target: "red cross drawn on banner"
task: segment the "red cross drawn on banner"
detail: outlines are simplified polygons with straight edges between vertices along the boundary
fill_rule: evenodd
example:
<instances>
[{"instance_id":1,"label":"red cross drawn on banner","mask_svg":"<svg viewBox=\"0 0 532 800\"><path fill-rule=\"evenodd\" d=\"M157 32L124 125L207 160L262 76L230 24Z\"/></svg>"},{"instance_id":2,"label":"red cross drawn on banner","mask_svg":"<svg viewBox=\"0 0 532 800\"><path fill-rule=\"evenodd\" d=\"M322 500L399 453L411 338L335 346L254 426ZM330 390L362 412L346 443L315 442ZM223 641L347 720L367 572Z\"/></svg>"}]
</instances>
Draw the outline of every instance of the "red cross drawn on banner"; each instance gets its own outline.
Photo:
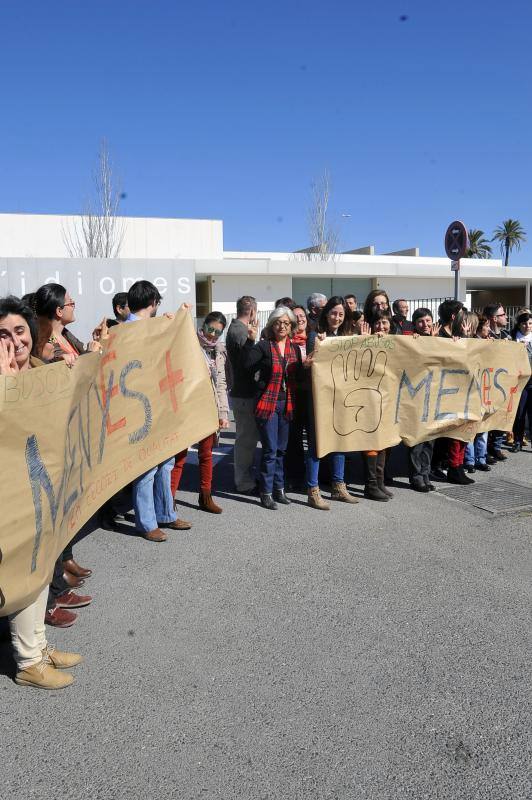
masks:
<instances>
[{"instance_id":1,"label":"red cross drawn on banner","mask_svg":"<svg viewBox=\"0 0 532 800\"><path fill-rule=\"evenodd\" d=\"M159 385L160 393L162 394L169 390L173 410L175 414L178 407L175 389L184 380L182 370L173 371L172 368L170 351L166 351L165 357L166 371L166 377L159 381Z\"/></svg>"}]
</instances>

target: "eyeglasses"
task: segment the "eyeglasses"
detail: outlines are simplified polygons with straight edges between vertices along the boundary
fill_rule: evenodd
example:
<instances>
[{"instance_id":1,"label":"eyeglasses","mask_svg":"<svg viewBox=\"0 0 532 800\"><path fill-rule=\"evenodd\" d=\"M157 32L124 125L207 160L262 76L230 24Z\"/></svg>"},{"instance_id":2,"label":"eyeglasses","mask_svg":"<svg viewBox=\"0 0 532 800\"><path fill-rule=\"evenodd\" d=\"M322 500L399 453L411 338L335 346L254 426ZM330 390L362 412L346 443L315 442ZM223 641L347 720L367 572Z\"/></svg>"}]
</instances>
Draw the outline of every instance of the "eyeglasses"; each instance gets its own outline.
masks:
<instances>
[{"instance_id":1,"label":"eyeglasses","mask_svg":"<svg viewBox=\"0 0 532 800\"><path fill-rule=\"evenodd\" d=\"M291 323L288 321L279 320L275 320L273 323L274 326L281 327L290 327Z\"/></svg>"},{"instance_id":2,"label":"eyeglasses","mask_svg":"<svg viewBox=\"0 0 532 800\"><path fill-rule=\"evenodd\" d=\"M70 301L72 302L64 303L62 307L60 308L70 307L74 308L76 306L76 302L74 301Z\"/></svg>"},{"instance_id":3,"label":"eyeglasses","mask_svg":"<svg viewBox=\"0 0 532 800\"><path fill-rule=\"evenodd\" d=\"M204 332L210 335L212 335L218 337L222 335L223 332L224 331L210 326L204 326Z\"/></svg>"}]
</instances>

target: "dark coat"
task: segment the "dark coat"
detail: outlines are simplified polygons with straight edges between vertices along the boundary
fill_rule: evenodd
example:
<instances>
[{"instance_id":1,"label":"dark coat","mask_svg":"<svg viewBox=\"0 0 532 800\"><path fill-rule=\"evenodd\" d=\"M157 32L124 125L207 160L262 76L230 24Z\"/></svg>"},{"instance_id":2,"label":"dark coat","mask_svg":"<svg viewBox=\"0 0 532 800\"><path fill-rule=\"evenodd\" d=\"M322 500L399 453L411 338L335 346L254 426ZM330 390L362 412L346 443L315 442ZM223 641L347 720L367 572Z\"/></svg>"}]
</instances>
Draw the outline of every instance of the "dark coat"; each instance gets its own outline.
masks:
<instances>
[{"instance_id":1,"label":"dark coat","mask_svg":"<svg viewBox=\"0 0 532 800\"><path fill-rule=\"evenodd\" d=\"M268 385L270 381L272 369L272 360L269 340L262 340L255 344L249 339L244 346L242 361L242 365L252 377L258 371L259 374L258 379L255 383L255 393L260 394ZM295 351L296 359L296 364L295 377L296 381L302 379L303 371L301 351L298 345L291 344Z\"/></svg>"}]
</instances>

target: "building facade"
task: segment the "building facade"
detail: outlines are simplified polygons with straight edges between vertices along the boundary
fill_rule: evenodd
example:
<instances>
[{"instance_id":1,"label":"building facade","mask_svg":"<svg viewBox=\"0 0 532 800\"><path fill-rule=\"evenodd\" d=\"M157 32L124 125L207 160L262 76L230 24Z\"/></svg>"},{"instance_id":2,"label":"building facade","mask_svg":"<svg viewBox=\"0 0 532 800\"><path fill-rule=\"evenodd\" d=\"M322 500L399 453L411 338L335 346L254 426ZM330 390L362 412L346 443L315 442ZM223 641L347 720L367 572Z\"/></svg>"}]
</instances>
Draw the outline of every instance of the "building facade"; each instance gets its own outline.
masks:
<instances>
[{"instance_id":1,"label":"building facade","mask_svg":"<svg viewBox=\"0 0 532 800\"><path fill-rule=\"evenodd\" d=\"M383 288L393 298L403 297L411 301L454 296L454 277L448 259L420 256L415 249L396 254L377 255L371 247L339 254L329 260L317 260L313 253L231 252L223 250L223 221L144 218L121 218L124 234L119 259L70 259L64 235L79 225L79 218L58 215L0 214L0 292L20 295L33 290L43 282L56 281L65 284L78 302L78 323L88 332L92 323L110 312L110 299L115 292L126 290L136 278L142 277L152 280L165 298L164 308L172 308L184 301L191 303L197 316L202 317L211 309L233 314L237 297L249 293L257 298L260 310L270 310L278 297L289 296L303 303L311 292L319 291L326 295L354 293L361 303L372 288ZM531 306L532 267L504 267L499 259L462 261L459 284L460 299L475 309L495 300L511 306Z\"/></svg>"}]
</instances>

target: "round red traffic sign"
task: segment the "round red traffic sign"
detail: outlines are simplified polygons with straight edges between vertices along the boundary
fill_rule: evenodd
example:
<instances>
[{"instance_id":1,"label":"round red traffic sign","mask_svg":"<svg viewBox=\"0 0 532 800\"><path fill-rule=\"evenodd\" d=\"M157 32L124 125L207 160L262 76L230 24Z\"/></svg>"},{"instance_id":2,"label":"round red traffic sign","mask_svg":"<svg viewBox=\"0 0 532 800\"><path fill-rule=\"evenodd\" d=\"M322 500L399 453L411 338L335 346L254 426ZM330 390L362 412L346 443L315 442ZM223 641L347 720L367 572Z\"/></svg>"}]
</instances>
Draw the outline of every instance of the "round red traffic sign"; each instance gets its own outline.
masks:
<instances>
[{"instance_id":1,"label":"round red traffic sign","mask_svg":"<svg viewBox=\"0 0 532 800\"><path fill-rule=\"evenodd\" d=\"M449 226L445 235L445 251L447 256L453 261L457 261L465 257L469 246L467 229L463 222L459 221L454 221Z\"/></svg>"}]
</instances>

